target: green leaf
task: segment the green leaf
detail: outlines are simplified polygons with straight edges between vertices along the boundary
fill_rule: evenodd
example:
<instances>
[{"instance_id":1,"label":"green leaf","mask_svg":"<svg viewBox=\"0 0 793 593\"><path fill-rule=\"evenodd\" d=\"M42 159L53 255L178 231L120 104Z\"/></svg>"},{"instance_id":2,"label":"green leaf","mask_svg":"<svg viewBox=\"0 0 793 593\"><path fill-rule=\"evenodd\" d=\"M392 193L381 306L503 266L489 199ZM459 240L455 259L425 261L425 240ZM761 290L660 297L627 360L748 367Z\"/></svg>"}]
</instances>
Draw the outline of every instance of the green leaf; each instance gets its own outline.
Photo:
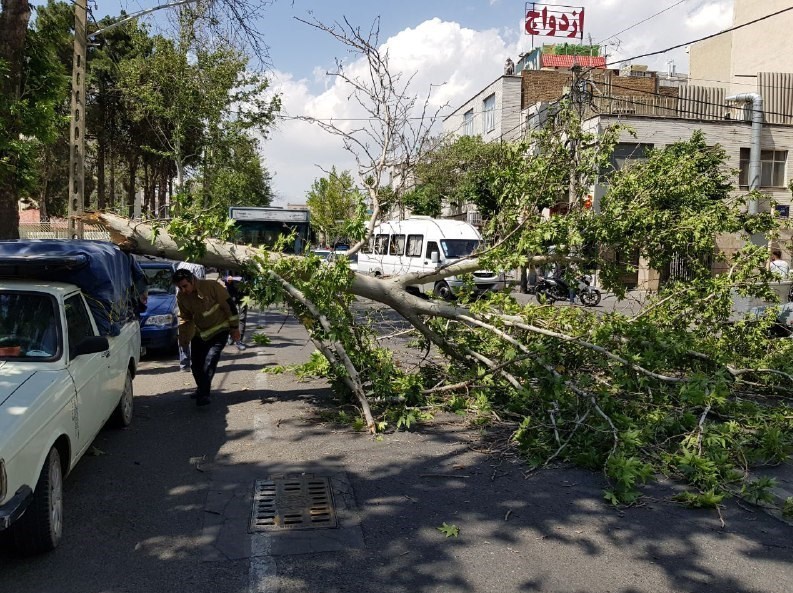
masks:
<instances>
[{"instance_id":1,"label":"green leaf","mask_svg":"<svg viewBox=\"0 0 793 593\"><path fill-rule=\"evenodd\" d=\"M442 525L436 528L438 530L445 535L446 538L453 537L459 537L459 527L453 524L447 524L445 521Z\"/></svg>"}]
</instances>

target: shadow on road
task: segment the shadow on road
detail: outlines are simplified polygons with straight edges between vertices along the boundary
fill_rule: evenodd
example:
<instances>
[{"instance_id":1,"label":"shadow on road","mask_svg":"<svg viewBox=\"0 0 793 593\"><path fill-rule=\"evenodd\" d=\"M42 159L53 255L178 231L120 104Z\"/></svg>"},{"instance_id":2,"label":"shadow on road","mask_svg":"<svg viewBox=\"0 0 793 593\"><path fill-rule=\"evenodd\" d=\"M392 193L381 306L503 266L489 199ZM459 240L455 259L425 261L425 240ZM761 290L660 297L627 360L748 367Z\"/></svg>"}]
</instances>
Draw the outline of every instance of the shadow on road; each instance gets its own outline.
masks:
<instances>
[{"instance_id":1,"label":"shadow on road","mask_svg":"<svg viewBox=\"0 0 793 593\"><path fill-rule=\"evenodd\" d=\"M438 414L433 422L410 432L388 433L379 440L323 419L337 406L332 393L322 381L299 383L285 375L262 378L262 357L254 349L237 354L227 367L211 409L198 411L188 397L193 387L191 377L167 367L151 372L147 391L138 390L135 423L126 431L103 430L95 442L96 453L83 459L65 485L66 534L61 547L51 554L27 560L0 554L0 591L35 593L175 592L237 593L246 591L396 593L515 591L644 593L694 591L745 593L790 591L792 528L730 501L722 511L726 527L714 511L690 511L668 501L675 485L662 483L651 486L641 506L616 510L602 500L602 475L570 468L554 468L524 477L525 467L494 428L471 428L458 416ZM269 561L281 589L252 589L250 535L243 529L222 549L239 551L217 561L202 561L218 536L207 530L208 519L217 519L207 504L208 495L248 489L254 478L303 472L325 475L344 473L351 484L365 547L332 552L275 556ZM444 524L459 527L459 537L446 537L437 529ZM303 344L294 331L284 337L296 348Z\"/></svg>"}]
</instances>

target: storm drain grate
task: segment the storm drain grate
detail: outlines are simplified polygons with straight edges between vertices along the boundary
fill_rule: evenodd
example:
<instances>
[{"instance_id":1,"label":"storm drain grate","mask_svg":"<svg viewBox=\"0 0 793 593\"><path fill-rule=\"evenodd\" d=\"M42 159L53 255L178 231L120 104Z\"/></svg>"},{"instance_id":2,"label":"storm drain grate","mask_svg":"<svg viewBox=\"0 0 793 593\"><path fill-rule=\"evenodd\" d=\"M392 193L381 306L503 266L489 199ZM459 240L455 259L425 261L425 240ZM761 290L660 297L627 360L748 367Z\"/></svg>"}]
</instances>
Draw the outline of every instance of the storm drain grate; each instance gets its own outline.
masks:
<instances>
[{"instance_id":1,"label":"storm drain grate","mask_svg":"<svg viewBox=\"0 0 793 593\"><path fill-rule=\"evenodd\" d=\"M337 527L337 519L333 502L332 492L328 478L309 476L302 476L291 478L277 478L255 481L250 531L267 531L271 530L333 528Z\"/></svg>"}]
</instances>

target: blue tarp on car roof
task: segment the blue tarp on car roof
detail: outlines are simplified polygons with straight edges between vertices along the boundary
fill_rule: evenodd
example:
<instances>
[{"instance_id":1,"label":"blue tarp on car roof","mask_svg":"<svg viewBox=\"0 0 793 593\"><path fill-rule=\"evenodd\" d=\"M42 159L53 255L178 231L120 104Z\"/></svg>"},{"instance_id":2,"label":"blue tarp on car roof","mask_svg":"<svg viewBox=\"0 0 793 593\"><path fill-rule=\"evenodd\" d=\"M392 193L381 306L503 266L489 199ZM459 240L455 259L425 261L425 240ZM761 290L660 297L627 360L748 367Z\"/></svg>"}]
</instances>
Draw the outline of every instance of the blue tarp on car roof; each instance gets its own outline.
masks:
<instances>
[{"instance_id":1,"label":"blue tarp on car roof","mask_svg":"<svg viewBox=\"0 0 793 593\"><path fill-rule=\"evenodd\" d=\"M125 322L133 317L137 306L139 294L146 290L145 277L134 258L123 252L114 244L107 242L80 240L18 240L14 241L0 241L0 276L64 282L78 286L86 296L95 318L101 335L117 335Z\"/></svg>"}]
</instances>

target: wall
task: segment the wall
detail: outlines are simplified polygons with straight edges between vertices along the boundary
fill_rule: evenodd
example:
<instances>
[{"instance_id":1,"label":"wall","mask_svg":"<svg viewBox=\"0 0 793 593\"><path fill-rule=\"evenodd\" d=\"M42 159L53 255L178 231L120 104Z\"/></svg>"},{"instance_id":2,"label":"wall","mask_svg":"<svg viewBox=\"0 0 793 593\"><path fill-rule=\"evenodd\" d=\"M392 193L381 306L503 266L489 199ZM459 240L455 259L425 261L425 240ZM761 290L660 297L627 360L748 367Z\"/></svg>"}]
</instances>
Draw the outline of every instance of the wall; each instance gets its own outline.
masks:
<instances>
[{"instance_id":1,"label":"wall","mask_svg":"<svg viewBox=\"0 0 793 593\"><path fill-rule=\"evenodd\" d=\"M500 77L445 118L443 122L443 133L458 136L464 134L464 115L468 110L473 110L473 128L472 135L479 135L486 141L510 141L518 139L520 135L521 76L504 76ZM483 101L492 94L495 94L495 129L491 131L483 130L484 122Z\"/></svg>"},{"instance_id":2,"label":"wall","mask_svg":"<svg viewBox=\"0 0 793 593\"><path fill-rule=\"evenodd\" d=\"M760 72L793 72L793 36L789 35L793 27L793 10L709 40L693 44L690 49L690 64L689 68L692 84L727 87L728 94L756 91L755 75ZM791 0L734 0L733 27L789 7Z\"/></svg>"},{"instance_id":3,"label":"wall","mask_svg":"<svg viewBox=\"0 0 793 593\"><path fill-rule=\"evenodd\" d=\"M540 102L550 102L558 100L564 92L565 87L569 87L572 82L572 73L566 71L544 70L534 70L530 71L523 71L521 74L522 79L521 96L521 110Z\"/></svg>"},{"instance_id":4,"label":"wall","mask_svg":"<svg viewBox=\"0 0 793 593\"><path fill-rule=\"evenodd\" d=\"M729 92L731 76L731 59L733 39L731 32L708 40L694 44L689 49L689 76L691 85L718 87L723 88Z\"/></svg>"},{"instance_id":5,"label":"wall","mask_svg":"<svg viewBox=\"0 0 793 593\"><path fill-rule=\"evenodd\" d=\"M790 32L793 28L793 10L732 32L733 40L731 56L732 68L732 79L731 92L751 92L751 87L755 82L755 78L747 78L740 75L754 75L760 72L793 72L793 37ZM790 0L734 0L734 25L740 25L791 6Z\"/></svg>"}]
</instances>

